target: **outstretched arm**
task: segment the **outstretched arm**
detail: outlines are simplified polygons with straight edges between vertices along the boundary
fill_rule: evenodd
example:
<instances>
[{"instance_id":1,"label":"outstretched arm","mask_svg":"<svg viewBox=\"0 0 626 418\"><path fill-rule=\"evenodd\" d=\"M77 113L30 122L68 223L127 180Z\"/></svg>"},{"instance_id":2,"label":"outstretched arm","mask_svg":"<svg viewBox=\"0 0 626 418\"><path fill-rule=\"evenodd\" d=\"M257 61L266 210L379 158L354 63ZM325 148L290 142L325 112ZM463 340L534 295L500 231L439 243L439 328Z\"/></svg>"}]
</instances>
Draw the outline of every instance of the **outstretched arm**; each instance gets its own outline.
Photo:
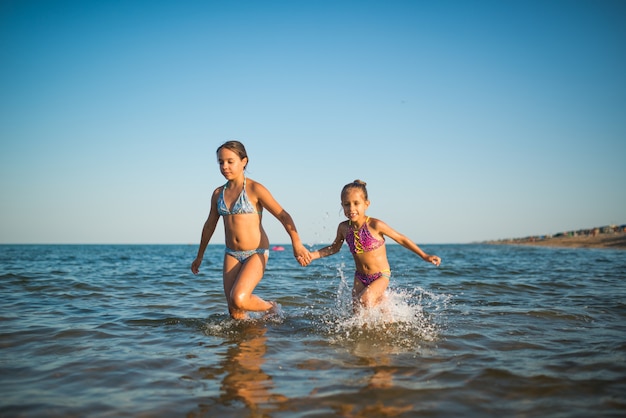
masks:
<instances>
[{"instance_id":1,"label":"outstretched arm","mask_svg":"<svg viewBox=\"0 0 626 418\"><path fill-rule=\"evenodd\" d=\"M404 247L410 250L421 257L424 261L429 262L435 265L435 266L439 266L441 262L441 258L435 255L430 255L426 253L416 244L406 236L398 232L392 228L382 221L376 219L375 229L382 234L386 235Z\"/></svg>"},{"instance_id":2,"label":"outstretched arm","mask_svg":"<svg viewBox=\"0 0 626 418\"><path fill-rule=\"evenodd\" d=\"M318 250L311 253L311 260L313 260L321 258L335 254L340 251L342 245L345 239L345 237L341 223L338 227L336 237L331 245L322 248Z\"/></svg>"}]
</instances>

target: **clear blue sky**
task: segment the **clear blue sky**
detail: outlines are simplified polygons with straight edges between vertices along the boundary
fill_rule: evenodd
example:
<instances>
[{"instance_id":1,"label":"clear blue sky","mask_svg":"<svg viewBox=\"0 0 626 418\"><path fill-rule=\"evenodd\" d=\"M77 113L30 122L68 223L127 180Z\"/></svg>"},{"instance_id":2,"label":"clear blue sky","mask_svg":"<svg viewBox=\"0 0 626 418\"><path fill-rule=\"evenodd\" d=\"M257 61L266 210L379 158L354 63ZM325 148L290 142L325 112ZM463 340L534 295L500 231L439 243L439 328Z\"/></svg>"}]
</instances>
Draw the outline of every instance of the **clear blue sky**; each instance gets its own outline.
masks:
<instances>
[{"instance_id":1,"label":"clear blue sky","mask_svg":"<svg viewBox=\"0 0 626 418\"><path fill-rule=\"evenodd\" d=\"M367 214L382 219L418 243L458 243L557 232L626 221L626 1L160 1L67 1L3 0L0 9L0 243L197 243L209 206L210 191L222 183L214 151L224 140L241 139L250 154L249 176L263 183L294 218L306 244L330 242L343 216L338 202L341 186L357 178L367 181L372 204ZM288 236L268 213L263 221L273 243L288 243ZM219 228L211 243L223 243L223 230Z\"/></svg>"}]
</instances>

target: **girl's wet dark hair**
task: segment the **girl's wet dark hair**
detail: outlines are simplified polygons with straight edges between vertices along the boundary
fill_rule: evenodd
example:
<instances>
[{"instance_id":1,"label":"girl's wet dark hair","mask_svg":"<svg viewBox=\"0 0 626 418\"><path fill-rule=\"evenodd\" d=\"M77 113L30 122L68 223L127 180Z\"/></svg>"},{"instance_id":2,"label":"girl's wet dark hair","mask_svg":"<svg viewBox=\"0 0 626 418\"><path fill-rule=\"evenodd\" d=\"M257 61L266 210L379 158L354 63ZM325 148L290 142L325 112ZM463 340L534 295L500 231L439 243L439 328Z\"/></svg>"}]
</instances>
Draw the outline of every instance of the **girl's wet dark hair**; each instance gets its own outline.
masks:
<instances>
[{"instance_id":1,"label":"girl's wet dark hair","mask_svg":"<svg viewBox=\"0 0 626 418\"><path fill-rule=\"evenodd\" d=\"M346 192L350 189L354 189L353 188L361 190L364 195L364 198L367 202L368 198L368 193L366 187L366 182L365 182L361 180L357 179L352 182L345 185L342 190L341 194L342 198Z\"/></svg>"},{"instance_id":2,"label":"girl's wet dark hair","mask_svg":"<svg viewBox=\"0 0 626 418\"><path fill-rule=\"evenodd\" d=\"M224 143L217 148L216 153L217 155L221 149L227 149L237 154L242 161L244 158L248 159L246 166L247 168L247 163L249 163L249 159L245 148L243 144L238 141L232 140Z\"/></svg>"}]
</instances>

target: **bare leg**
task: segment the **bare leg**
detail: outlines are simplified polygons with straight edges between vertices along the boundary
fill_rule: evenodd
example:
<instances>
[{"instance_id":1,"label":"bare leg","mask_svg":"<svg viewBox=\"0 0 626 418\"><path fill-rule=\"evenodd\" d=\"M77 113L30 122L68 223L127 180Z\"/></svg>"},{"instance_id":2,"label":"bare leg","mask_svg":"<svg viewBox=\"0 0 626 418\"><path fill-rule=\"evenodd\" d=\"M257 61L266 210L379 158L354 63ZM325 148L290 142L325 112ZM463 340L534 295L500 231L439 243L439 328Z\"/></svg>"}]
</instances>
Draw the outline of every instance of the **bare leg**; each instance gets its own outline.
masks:
<instances>
[{"instance_id":1,"label":"bare leg","mask_svg":"<svg viewBox=\"0 0 626 418\"><path fill-rule=\"evenodd\" d=\"M383 276L376 280L366 287L359 280L355 278L353 290L353 302L355 311L360 307L365 307L367 308L376 306L384 300L385 292L389 283L389 279Z\"/></svg>"},{"instance_id":2,"label":"bare leg","mask_svg":"<svg viewBox=\"0 0 626 418\"><path fill-rule=\"evenodd\" d=\"M238 262L234 257L225 254L224 263L224 289L228 304L230 314L235 319L243 319L247 318L246 311L267 311L274 308L274 304L265 301L252 293L262 278L267 261L268 255L254 254L242 263Z\"/></svg>"},{"instance_id":3,"label":"bare leg","mask_svg":"<svg viewBox=\"0 0 626 418\"><path fill-rule=\"evenodd\" d=\"M233 287L236 281L242 266L234 257L224 254L223 271L223 285L229 312L232 318L237 319L245 319L247 316L245 312L237 309L232 305L230 295Z\"/></svg>"}]
</instances>

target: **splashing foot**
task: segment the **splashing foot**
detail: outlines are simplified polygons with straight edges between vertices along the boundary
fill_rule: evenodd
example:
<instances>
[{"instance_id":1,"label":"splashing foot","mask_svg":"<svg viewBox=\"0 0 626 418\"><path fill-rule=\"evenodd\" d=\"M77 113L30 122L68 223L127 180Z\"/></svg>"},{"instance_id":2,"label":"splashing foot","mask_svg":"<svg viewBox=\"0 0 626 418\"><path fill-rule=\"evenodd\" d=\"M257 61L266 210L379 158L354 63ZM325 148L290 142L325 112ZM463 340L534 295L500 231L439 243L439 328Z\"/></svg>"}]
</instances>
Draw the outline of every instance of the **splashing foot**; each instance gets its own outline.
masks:
<instances>
[{"instance_id":1,"label":"splashing foot","mask_svg":"<svg viewBox=\"0 0 626 418\"><path fill-rule=\"evenodd\" d=\"M282 317L282 310L280 306L277 302L273 301L268 302L272 305L270 309L264 314L263 318L264 320L275 319L281 319Z\"/></svg>"}]
</instances>

